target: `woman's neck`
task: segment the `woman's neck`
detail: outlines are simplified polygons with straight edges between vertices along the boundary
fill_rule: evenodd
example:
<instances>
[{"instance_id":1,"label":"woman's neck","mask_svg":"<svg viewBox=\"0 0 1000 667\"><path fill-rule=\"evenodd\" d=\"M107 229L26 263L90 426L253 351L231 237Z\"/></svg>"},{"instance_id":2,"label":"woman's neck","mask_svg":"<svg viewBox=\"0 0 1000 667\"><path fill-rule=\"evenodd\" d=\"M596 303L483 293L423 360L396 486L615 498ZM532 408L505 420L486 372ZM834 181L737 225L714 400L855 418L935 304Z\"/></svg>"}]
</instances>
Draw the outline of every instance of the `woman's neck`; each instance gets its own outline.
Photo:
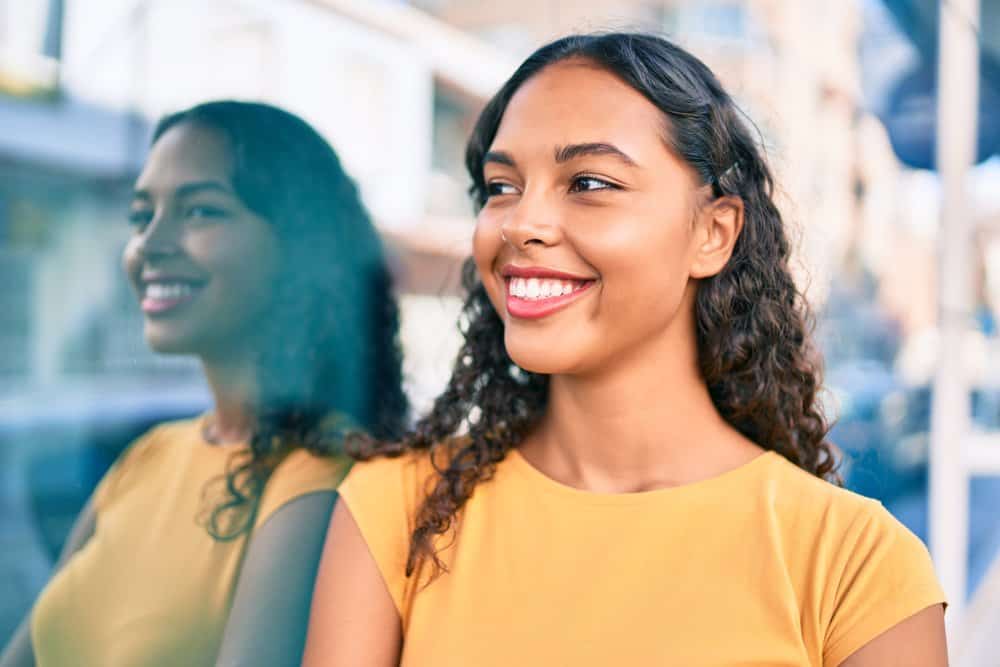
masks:
<instances>
[{"instance_id":1,"label":"woman's neck","mask_svg":"<svg viewBox=\"0 0 1000 667\"><path fill-rule=\"evenodd\" d=\"M708 478L738 467L759 455L762 450L733 429L717 412L697 365L693 340L687 354L678 354L686 346L666 340L655 348L616 362L612 369L586 376L559 375L551 377L547 411L540 424L519 449L530 462L556 480L575 487L600 492L634 492L681 485Z\"/></svg>"},{"instance_id":2,"label":"woman's neck","mask_svg":"<svg viewBox=\"0 0 1000 667\"><path fill-rule=\"evenodd\" d=\"M203 369L213 397L214 409L207 436L214 442L218 444L244 442L250 437L256 420L256 415L253 407L256 398L257 376L252 364L232 361L211 361L202 359Z\"/></svg>"}]
</instances>

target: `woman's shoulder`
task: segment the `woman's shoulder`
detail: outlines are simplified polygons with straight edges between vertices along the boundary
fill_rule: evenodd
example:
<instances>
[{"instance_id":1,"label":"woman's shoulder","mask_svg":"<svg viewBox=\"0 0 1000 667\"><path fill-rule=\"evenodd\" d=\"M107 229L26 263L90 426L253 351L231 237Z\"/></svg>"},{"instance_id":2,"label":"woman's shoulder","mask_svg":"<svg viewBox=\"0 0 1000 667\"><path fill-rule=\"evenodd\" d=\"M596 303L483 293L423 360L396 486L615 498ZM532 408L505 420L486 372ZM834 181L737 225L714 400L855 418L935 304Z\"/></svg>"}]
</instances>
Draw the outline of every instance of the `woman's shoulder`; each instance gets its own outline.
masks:
<instances>
[{"instance_id":1,"label":"woman's shoulder","mask_svg":"<svg viewBox=\"0 0 1000 667\"><path fill-rule=\"evenodd\" d=\"M156 424L136 439L127 447L119 458L119 463L131 460L137 461L142 457L154 452L158 453L167 447L180 443L194 443L200 440L202 417L197 417L182 419L172 420Z\"/></svg>"},{"instance_id":2,"label":"woman's shoulder","mask_svg":"<svg viewBox=\"0 0 1000 667\"><path fill-rule=\"evenodd\" d=\"M338 484L352 467L352 460L344 454L337 453L329 454L319 454L303 448L296 448L286 455L282 461L276 466L270 478L269 483L285 479L318 478L325 479L333 475L337 476Z\"/></svg>"},{"instance_id":3,"label":"woman's shoulder","mask_svg":"<svg viewBox=\"0 0 1000 667\"><path fill-rule=\"evenodd\" d=\"M877 553L887 562L904 569L912 565L920 569L929 564L929 554L923 542L877 500L864 496L838 485L820 478L784 460L782 465L780 493L774 494L782 500L775 502L786 519L785 525L797 535L804 537L812 534L810 548L826 555L825 562L848 571L859 565L858 558L865 559Z\"/></svg>"},{"instance_id":4,"label":"woman's shoulder","mask_svg":"<svg viewBox=\"0 0 1000 667\"><path fill-rule=\"evenodd\" d=\"M768 485L771 498L780 511L791 513L796 516L829 522L834 519L839 523L853 524L868 519L890 517L879 502L861 495L807 471L780 455L774 455L775 462L769 469Z\"/></svg>"},{"instance_id":5,"label":"woman's shoulder","mask_svg":"<svg viewBox=\"0 0 1000 667\"><path fill-rule=\"evenodd\" d=\"M334 493L352 466L351 460L343 454L320 455L301 448L297 448L285 456L270 475L262 493L255 523L259 526L277 511L293 500L309 494L323 492Z\"/></svg>"},{"instance_id":6,"label":"woman's shoulder","mask_svg":"<svg viewBox=\"0 0 1000 667\"><path fill-rule=\"evenodd\" d=\"M409 484L415 483L418 477L434 472L432 459L436 460L441 457L432 454L430 450L408 450L397 454L389 455L381 455L354 463L349 478L357 478L365 483L377 483L380 478L398 476ZM370 478L374 482L367 482Z\"/></svg>"},{"instance_id":7,"label":"woman's shoulder","mask_svg":"<svg viewBox=\"0 0 1000 667\"><path fill-rule=\"evenodd\" d=\"M408 519L413 516L420 501L429 492L435 476L434 454L427 450L405 451L397 456L382 456L354 463L339 491L355 515L367 511L370 503L381 509L374 511L388 511Z\"/></svg>"},{"instance_id":8,"label":"woman's shoulder","mask_svg":"<svg viewBox=\"0 0 1000 667\"><path fill-rule=\"evenodd\" d=\"M347 507L379 569L397 609L404 615L415 588L414 579L405 575L411 535L419 508L435 481L436 473L431 453L425 450L405 452L393 457L385 456L355 463L339 490L341 499Z\"/></svg>"},{"instance_id":9,"label":"woman's shoulder","mask_svg":"<svg viewBox=\"0 0 1000 667\"><path fill-rule=\"evenodd\" d=\"M102 479L95 491L95 508L100 510L127 484L137 479L141 479L150 474L159 474L169 462L163 459L193 444L197 443L200 437L201 417L163 422L151 428L131 443L121 454Z\"/></svg>"},{"instance_id":10,"label":"woman's shoulder","mask_svg":"<svg viewBox=\"0 0 1000 667\"><path fill-rule=\"evenodd\" d=\"M339 489L340 496L348 507L355 521L366 535L384 541L403 535L408 535L414 523L414 519L423 501L432 490L439 477L437 471L446 465L448 452L446 447L441 446L428 450L410 450L391 456L381 456L355 463Z\"/></svg>"},{"instance_id":11,"label":"woman's shoulder","mask_svg":"<svg viewBox=\"0 0 1000 667\"><path fill-rule=\"evenodd\" d=\"M823 626L824 664L839 664L858 648L897 623L930 606L945 601L929 553L922 541L888 511L881 503L824 480L781 458L769 471L766 495L770 521L775 519L785 559L801 586L819 605L816 613Z\"/></svg>"},{"instance_id":12,"label":"woman's shoulder","mask_svg":"<svg viewBox=\"0 0 1000 667\"><path fill-rule=\"evenodd\" d=\"M152 427L132 443L119 458L117 464L133 466L144 465L160 465L163 457L179 455L203 445L203 416L161 422Z\"/></svg>"},{"instance_id":13,"label":"woman's shoulder","mask_svg":"<svg viewBox=\"0 0 1000 667\"><path fill-rule=\"evenodd\" d=\"M822 556L821 560L834 568L851 569L850 561L858 554L876 550L885 553L890 561L912 563L918 568L925 568L929 558L926 545L877 500L861 495L810 473L781 457L774 457L780 460L772 466L765 490L767 504L785 536L785 543L789 548Z\"/></svg>"}]
</instances>

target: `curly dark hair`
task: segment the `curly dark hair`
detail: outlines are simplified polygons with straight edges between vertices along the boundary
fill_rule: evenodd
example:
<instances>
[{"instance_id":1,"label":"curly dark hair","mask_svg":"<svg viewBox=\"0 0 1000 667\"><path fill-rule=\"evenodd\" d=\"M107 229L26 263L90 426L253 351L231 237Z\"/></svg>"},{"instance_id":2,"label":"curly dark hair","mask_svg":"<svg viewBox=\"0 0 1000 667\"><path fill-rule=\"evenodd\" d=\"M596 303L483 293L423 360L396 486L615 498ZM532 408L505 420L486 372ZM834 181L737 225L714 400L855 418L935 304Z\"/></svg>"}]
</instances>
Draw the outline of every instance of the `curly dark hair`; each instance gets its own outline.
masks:
<instances>
[{"instance_id":1,"label":"curly dark hair","mask_svg":"<svg viewBox=\"0 0 1000 667\"><path fill-rule=\"evenodd\" d=\"M266 321L261 322L265 344L257 360L260 377L255 406L255 423L247 449L234 452L222 477L223 499L215 499L206 521L208 532L217 540L235 539L250 529L259 496L273 469L296 446L322 456L340 453L345 434L352 428L363 428L379 438L398 438L405 428L408 404L402 389L401 352L398 340L398 311L381 243L353 183L344 171L334 150L308 123L288 112L266 104L232 101L213 101L167 116L155 127L152 144L177 124L192 123L215 130L225 138L230 152L233 188L244 204L272 225L279 240L282 266Z\"/></svg>"},{"instance_id":2,"label":"curly dark hair","mask_svg":"<svg viewBox=\"0 0 1000 667\"><path fill-rule=\"evenodd\" d=\"M745 222L729 262L719 274L700 281L694 306L700 370L717 410L730 425L763 448L773 450L812 474L839 483L837 450L825 440L829 428L816 397L821 385L820 361L811 342L812 319L805 300L793 281L789 266L790 247L780 213L773 201L773 177L743 116L710 69L690 53L663 38L647 34L609 33L568 36L540 48L522 64L483 110L467 146L466 165L472 180L471 193L478 210L487 200L482 161L493 140L508 103L521 85L548 65L569 59L580 59L613 73L660 109L668 122L665 143L693 169L715 197L732 196L743 200ZM463 275L468 294L460 324L464 339L449 384L430 411L400 444L358 439L348 449L358 458L399 455L408 450L430 449L438 478L416 514L406 569L409 576L423 560L432 559L437 572L444 570L435 546L436 538L453 528L456 515L479 483L490 478L497 464L535 427L546 408L549 377L519 369L505 351L503 326L470 260Z\"/></svg>"}]
</instances>

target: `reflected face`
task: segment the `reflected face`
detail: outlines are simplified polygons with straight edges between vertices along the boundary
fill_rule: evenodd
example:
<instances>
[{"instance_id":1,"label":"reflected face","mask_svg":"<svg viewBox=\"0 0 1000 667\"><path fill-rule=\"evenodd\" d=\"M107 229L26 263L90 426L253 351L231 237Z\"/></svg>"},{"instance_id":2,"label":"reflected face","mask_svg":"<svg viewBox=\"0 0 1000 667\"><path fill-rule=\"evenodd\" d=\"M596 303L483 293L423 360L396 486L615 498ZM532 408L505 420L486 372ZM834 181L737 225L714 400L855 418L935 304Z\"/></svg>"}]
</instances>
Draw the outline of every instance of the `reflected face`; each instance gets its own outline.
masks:
<instances>
[{"instance_id":1,"label":"reflected face","mask_svg":"<svg viewBox=\"0 0 1000 667\"><path fill-rule=\"evenodd\" d=\"M128 219L134 230L124 252L123 264L144 315L146 340L156 352L192 354L204 357L227 357L247 349L259 320L266 312L271 300L279 262L277 238L271 225L246 207L233 189L227 140L216 131L196 124L182 123L168 130L154 145L136 185Z\"/></svg>"},{"instance_id":2,"label":"reflected face","mask_svg":"<svg viewBox=\"0 0 1000 667\"><path fill-rule=\"evenodd\" d=\"M693 302L695 287L691 274L698 247L694 225L699 186L693 170L668 150L664 140L666 124L663 113L638 92L608 72L576 60L548 66L525 83L511 99L485 160L484 174L489 197L479 215L474 240L474 255L482 281L504 324L506 348L514 361L526 370L550 374L584 374L602 371L625 356L681 340L693 341Z\"/></svg>"}]
</instances>

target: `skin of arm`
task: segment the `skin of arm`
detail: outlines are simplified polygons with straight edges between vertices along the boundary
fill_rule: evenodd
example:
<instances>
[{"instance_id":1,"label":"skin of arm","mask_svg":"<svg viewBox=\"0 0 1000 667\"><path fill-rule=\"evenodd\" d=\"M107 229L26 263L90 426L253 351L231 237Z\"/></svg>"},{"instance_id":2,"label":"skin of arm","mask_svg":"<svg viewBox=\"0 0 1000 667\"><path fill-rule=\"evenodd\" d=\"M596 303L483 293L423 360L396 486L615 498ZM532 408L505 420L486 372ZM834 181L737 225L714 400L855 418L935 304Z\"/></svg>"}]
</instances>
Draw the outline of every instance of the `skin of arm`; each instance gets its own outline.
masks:
<instances>
[{"instance_id":1,"label":"skin of arm","mask_svg":"<svg viewBox=\"0 0 1000 667\"><path fill-rule=\"evenodd\" d=\"M840 667L947 667L948 661L944 621L944 611L942 605L934 605L904 620L869 642L841 663Z\"/></svg>"},{"instance_id":2,"label":"skin of arm","mask_svg":"<svg viewBox=\"0 0 1000 667\"><path fill-rule=\"evenodd\" d=\"M325 527L329 525L337 496L332 490L307 494L294 500L279 509L254 532L244 560L216 664L220 667L296 667L301 664L313 587L323 550Z\"/></svg>"},{"instance_id":3,"label":"skin of arm","mask_svg":"<svg viewBox=\"0 0 1000 667\"><path fill-rule=\"evenodd\" d=\"M334 511L327 537L313 599L303 667L393 667L399 664L402 644L401 619L390 594L358 526L345 503L340 503Z\"/></svg>"},{"instance_id":4,"label":"skin of arm","mask_svg":"<svg viewBox=\"0 0 1000 667\"><path fill-rule=\"evenodd\" d=\"M72 528L58 560L53 568L53 575L59 571L71 558L75 553L82 549L94 534L96 526L96 515L92 496L78 516ZM34 667L35 661L30 633L31 616L30 611L16 631L0 657L0 667Z\"/></svg>"}]
</instances>

